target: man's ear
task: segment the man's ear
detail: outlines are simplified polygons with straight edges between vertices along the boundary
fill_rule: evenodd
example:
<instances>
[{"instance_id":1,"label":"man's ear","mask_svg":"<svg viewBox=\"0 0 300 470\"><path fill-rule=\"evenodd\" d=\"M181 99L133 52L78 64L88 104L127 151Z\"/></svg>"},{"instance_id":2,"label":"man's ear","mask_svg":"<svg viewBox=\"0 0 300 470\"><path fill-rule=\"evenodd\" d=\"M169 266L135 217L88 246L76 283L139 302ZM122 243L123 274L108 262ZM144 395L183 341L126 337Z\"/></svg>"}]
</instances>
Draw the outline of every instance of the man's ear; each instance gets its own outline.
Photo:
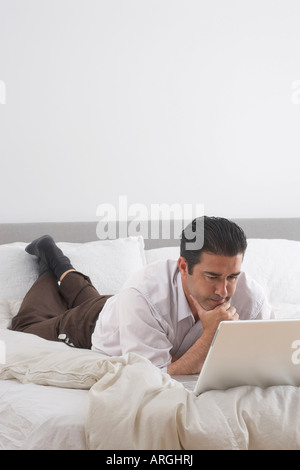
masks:
<instances>
[{"instance_id":1,"label":"man's ear","mask_svg":"<svg viewBox=\"0 0 300 470\"><path fill-rule=\"evenodd\" d=\"M188 263L186 259L184 257L180 256L178 260L178 267L182 277L187 277L188 273Z\"/></svg>"}]
</instances>

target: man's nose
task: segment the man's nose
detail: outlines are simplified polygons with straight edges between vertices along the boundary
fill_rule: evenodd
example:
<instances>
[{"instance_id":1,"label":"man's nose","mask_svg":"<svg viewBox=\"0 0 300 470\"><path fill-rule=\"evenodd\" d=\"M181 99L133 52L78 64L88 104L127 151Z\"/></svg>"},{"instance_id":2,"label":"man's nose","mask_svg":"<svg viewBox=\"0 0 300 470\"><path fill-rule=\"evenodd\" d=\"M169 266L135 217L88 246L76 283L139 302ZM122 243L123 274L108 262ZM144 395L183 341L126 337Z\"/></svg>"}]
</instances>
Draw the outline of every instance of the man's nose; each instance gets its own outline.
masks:
<instances>
[{"instance_id":1,"label":"man's nose","mask_svg":"<svg viewBox=\"0 0 300 470\"><path fill-rule=\"evenodd\" d=\"M222 280L221 278L218 283L215 290L215 294L216 294L223 298L227 297L228 293L227 286L227 281L226 279Z\"/></svg>"}]
</instances>

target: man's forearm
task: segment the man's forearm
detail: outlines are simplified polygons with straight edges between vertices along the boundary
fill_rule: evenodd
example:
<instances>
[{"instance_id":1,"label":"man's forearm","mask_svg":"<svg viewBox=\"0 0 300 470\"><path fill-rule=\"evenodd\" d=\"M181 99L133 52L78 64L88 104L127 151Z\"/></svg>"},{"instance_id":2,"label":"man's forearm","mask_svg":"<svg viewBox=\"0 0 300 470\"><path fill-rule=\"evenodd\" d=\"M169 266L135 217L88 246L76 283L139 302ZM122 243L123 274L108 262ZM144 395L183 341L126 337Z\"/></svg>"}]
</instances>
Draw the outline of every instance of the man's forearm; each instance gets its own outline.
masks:
<instances>
[{"instance_id":1,"label":"man's forearm","mask_svg":"<svg viewBox=\"0 0 300 470\"><path fill-rule=\"evenodd\" d=\"M221 321L238 320L239 316L236 311L235 307L231 306L229 302L225 302L210 311L206 311L192 295L191 297L197 310L199 318L203 326L203 332L200 338L192 345L190 349L178 359L173 362L168 366L167 371L170 375L179 375L196 374L200 373L215 333Z\"/></svg>"},{"instance_id":2,"label":"man's forearm","mask_svg":"<svg viewBox=\"0 0 300 470\"><path fill-rule=\"evenodd\" d=\"M187 352L173 362L168 366L167 371L169 375L183 375L196 374L200 373L202 367L211 344L214 335L210 333L207 333L204 331L201 337L189 348Z\"/></svg>"}]
</instances>

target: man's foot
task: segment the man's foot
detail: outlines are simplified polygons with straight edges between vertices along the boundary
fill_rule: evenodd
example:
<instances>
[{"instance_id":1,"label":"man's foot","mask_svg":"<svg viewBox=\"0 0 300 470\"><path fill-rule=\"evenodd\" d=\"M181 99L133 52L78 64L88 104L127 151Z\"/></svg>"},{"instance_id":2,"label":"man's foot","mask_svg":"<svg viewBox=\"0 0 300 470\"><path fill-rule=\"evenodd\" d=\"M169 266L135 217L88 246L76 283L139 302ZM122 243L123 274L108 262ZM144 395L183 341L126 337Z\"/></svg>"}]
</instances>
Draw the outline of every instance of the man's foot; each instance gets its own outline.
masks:
<instances>
[{"instance_id":1,"label":"man's foot","mask_svg":"<svg viewBox=\"0 0 300 470\"><path fill-rule=\"evenodd\" d=\"M47 272L52 272L58 280L64 272L69 270L74 269L70 262L69 258L63 254L63 253L57 246L54 241L52 237L48 235L45 235L28 244L25 249L26 252L39 258L39 276Z\"/></svg>"}]
</instances>

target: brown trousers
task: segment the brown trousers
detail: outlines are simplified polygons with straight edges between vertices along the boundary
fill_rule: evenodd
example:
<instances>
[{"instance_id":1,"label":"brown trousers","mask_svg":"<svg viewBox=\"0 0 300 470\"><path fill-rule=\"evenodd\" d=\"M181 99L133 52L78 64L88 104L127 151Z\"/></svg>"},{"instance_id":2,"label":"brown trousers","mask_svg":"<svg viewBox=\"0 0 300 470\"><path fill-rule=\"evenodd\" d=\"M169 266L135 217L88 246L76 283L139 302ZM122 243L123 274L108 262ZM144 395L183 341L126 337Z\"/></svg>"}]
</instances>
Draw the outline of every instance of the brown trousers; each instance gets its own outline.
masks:
<instances>
[{"instance_id":1,"label":"brown trousers","mask_svg":"<svg viewBox=\"0 0 300 470\"><path fill-rule=\"evenodd\" d=\"M47 273L38 278L24 298L19 311L12 321L12 330L19 331L35 334L48 340L57 341L66 338L65 342L70 343L76 347L90 349L91 347L91 337L94 330L97 319L107 299L112 296L106 295L100 295L88 277L78 272L70 272L63 279L59 286L56 279L53 275Z\"/></svg>"}]
</instances>

